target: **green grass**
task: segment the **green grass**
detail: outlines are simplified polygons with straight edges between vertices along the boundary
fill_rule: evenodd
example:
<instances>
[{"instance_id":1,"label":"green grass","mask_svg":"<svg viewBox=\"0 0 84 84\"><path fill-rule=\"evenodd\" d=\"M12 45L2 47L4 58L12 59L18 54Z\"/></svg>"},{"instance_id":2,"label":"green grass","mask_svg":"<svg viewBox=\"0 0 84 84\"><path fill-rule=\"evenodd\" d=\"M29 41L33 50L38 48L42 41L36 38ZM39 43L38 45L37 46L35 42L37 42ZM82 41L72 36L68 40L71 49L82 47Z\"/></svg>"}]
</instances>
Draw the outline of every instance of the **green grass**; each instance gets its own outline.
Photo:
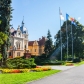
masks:
<instances>
[{"instance_id":1,"label":"green grass","mask_svg":"<svg viewBox=\"0 0 84 84\"><path fill-rule=\"evenodd\" d=\"M0 84L25 84L25 83L30 81L35 80L48 76L52 74L54 74L58 72L60 72L60 70L49 70L51 71L38 72L34 72L22 73L18 73L4 74L0 74Z\"/></svg>"},{"instance_id":2,"label":"green grass","mask_svg":"<svg viewBox=\"0 0 84 84\"><path fill-rule=\"evenodd\" d=\"M74 63L71 61L67 61L67 63L73 63L75 67L76 66L79 66L83 64L84 64L84 61L78 62L79 63ZM66 66L66 63L63 65Z\"/></svg>"},{"instance_id":3,"label":"green grass","mask_svg":"<svg viewBox=\"0 0 84 84\"><path fill-rule=\"evenodd\" d=\"M84 61L82 61L78 63L74 63L75 66L79 66L83 64L84 64Z\"/></svg>"}]
</instances>

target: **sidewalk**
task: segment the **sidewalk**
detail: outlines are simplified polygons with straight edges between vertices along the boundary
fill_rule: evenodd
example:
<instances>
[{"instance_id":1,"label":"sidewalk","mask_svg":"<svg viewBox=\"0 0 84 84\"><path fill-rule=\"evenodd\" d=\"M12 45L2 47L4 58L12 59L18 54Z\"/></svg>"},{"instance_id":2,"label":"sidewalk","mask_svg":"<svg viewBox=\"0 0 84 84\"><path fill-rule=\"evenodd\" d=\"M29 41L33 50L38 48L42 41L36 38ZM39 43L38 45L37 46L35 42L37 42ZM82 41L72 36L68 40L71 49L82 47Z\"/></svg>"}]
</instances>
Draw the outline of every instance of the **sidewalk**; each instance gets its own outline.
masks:
<instances>
[{"instance_id":1,"label":"sidewalk","mask_svg":"<svg viewBox=\"0 0 84 84\"><path fill-rule=\"evenodd\" d=\"M53 69L64 70L66 70L74 67L76 66L49 66Z\"/></svg>"},{"instance_id":2,"label":"sidewalk","mask_svg":"<svg viewBox=\"0 0 84 84\"><path fill-rule=\"evenodd\" d=\"M52 66L47 66L50 67L53 69L62 70L62 71L65 70L75 67L76 66L69 66L59 65L56 65ZM48 67L46 66L41 66L44 67Z\"/></svg>"},{"instance_id":3,"label":"sidewalk","mask_svg":"<svg viewBox=\"0 0 84 84\"><path fill-rule=\"evenodd\" d=\"M84 68L84 65L82 65L77 67L73 66L50 66L54 69L58 69L63 70L63 71L57 74L54 74L52 75L38 80L27 83L25 84L84 84L84 70L83 72ZM73 68L74 67L76 68ZM70 68L71 68L71 69L70 70ZM68 69L68 70L67 71L67 69Z\"/></svg>"}]
</instances>

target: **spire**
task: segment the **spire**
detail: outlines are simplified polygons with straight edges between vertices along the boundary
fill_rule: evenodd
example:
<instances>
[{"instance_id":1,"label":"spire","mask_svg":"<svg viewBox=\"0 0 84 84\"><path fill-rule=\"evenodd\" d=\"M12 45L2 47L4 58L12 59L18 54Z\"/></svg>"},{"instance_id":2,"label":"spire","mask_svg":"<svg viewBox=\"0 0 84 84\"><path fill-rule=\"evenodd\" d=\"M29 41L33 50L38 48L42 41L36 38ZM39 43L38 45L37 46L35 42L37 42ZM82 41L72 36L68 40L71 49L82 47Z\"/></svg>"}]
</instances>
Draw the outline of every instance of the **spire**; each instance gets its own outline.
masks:
<instances>
[{"instance_id":1,"label":"spire","mask_svg":"<svg viewBox=\"0 0 84 84\"><path fill-rule=\"evenodd\" d=\"M24 17L23 15L22 26L24 26Z\"/></svg>"},{"instance_id":2,"label":"spire","mask_svg":"<svg viewBox=\"0 0 84 84\"><path fill-rule=\"evenodd\" d=\"M24 22L24 15L23 18L20 29L22 32L23 34Z\"/></svg>"}]
</instances>

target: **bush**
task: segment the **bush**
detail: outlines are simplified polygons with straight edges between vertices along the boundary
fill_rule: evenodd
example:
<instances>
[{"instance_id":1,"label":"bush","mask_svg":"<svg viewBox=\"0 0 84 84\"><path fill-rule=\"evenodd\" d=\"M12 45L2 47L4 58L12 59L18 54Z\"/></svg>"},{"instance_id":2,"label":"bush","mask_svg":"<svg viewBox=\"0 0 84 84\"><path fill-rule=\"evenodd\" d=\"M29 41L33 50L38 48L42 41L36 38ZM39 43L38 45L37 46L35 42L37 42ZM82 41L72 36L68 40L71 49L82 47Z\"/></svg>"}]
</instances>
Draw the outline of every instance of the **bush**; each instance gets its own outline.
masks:
<instances>
[{"instance_id":1,"label":"bush","mask_svg":"<svg viewBox=\"0 0 84 84\"><path fill-rule=\"evenodd\" d=\"M71 63L66 63L66 66L73 66L75 64Z\"/></svg>"},{"instance_id":2,"label":"bush","mask_svg":"<svg viewBox=\"0 0 84 84\"><path fill-rule=\"evenodd\" d=\"M35 62L34 64L34 59L32 58L27 59L19 58L14 58L12 59L8 59L6 62L7 67L10 68L16 69L19 68L17 69L30 68L35 68L36 66Z\"/></svg>"},{"instance_id":3,"label":"bush","mask_svg":"<svg viewBox=\"0 0 84 84\"><path fill-rule=\"evenodd\" d=\"M29 69L0 69L1 73L22 73L29 72L31 70Z\"/></svg>"},{"instance_id":4,"label":"bush","mask_svg":"<svg viewBox=\"0 0 84 84\"><path fill-rule=\"evenodd\" d=\"M68 58L68 61L72 61L72 58Z\"/></svg>"},{"instance_id":5,"label":"bush","mask_svg":"<svg viewBox=\"0 0 84 84\"><path fill-rule=\"evenodd\" d=\"M46 61L41 63L43 65L62 65L66 63L63 61Z\"/></svg>"},{"instance_id":6,"label":"bush","mask_svg":"<svg viewBox=\"0 0 84 84\"><path fill-rule=\"evenodd\" d=\"M73 63L80 62L81 62L81 59L79 58L75 58L73 61Z\"/></svg>"}]
</instances>

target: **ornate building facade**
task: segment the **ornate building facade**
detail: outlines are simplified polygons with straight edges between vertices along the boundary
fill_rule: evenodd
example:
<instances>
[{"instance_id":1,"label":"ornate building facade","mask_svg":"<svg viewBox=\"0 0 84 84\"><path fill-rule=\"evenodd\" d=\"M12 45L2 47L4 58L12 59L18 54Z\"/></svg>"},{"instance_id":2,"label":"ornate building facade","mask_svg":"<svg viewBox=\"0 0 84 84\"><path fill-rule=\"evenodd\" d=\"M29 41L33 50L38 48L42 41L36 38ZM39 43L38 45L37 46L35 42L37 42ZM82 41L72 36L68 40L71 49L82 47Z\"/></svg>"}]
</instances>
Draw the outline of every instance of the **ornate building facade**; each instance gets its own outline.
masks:
<instances>
[{"instance_id":1,"label":"ornate building facade","mask_svg":"<svg viewBox=\"0 0 84 84\"><path fill-rule=\"evenodd\" d=\"M10 49L9 56L13 58L15 57L24 56L25 49L28 50L28 32L26 28L24 27L24 23L23 20L21 26L18 26L17 30L16 30L12 27L10 30L11 35L10 36L10 40L11 44Z\"/></svg>"}]
</instances>

